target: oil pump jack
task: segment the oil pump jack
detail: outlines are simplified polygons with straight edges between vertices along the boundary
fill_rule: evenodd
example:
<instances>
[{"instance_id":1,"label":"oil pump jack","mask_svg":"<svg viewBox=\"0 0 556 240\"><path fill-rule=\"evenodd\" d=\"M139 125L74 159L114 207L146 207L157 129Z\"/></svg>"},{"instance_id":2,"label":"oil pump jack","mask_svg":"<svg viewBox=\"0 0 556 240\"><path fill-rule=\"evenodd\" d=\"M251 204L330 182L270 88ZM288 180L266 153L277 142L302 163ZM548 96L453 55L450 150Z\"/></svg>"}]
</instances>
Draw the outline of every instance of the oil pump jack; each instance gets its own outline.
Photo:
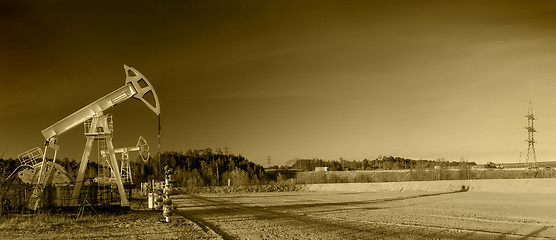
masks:
<instances>
[{"instance_id":1,"label":"oil pump jack","mask_svg":"<svg viewBox=\"0 0 556 240\"><path fill-rule=\"evenodd\" d=\"M40 207L40 202L45 189L50 184L60 175L66 172L57 165L47 160L47 153L48 149L54 150L54 162L57 153L60 148L57 144L57 137L80 124L84 124L86 140L85 146L71 195L70 206L78 206L78 201L82 188L91 150L94 142L98 141L100 154L109 167L110 178L117 186L119 195L121 199L121 206L129 206L129 202L126 196L122 176L131 182L131 175L129 168L129 159L128 152L139 151L144 162L148 155L149 149L145 140L141 136L135 147L115 149L112 142L113 124L111 115L105 115L104 111L131 98L135 98L140 100L157 115L159 120L158 135L160 140L160 107L158 97L153 87L146 77L134 68L124 65L126 77L125 85L84 107L43 130L42 134L46 138L44 152L39 148L35 148L20 155L20 161L32 167L23 169L19 174L20 178L32 175L28 181L32 181L33 189L31 196L28 200L27 209L36 210ZM116 153L122 153L121 171L116 158ZM32 174L25 174L25 171L36 171Z\"/></svg>"}]
</instances>

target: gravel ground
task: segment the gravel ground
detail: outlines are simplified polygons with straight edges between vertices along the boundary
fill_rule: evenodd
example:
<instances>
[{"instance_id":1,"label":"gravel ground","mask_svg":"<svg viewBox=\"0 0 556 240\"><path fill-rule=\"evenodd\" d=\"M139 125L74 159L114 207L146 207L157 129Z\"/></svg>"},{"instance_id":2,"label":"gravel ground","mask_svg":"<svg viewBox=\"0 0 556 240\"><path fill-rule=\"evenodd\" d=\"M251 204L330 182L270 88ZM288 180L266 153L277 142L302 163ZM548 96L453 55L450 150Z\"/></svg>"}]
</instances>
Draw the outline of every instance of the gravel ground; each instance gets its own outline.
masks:
<instances>
[{"instance_id":1,"label":"gravel ground","mask_svg":"<svg viewBox=\"0 0 556 240\"><path fill-rule=\"evenodd\" d=\"M180 195L171 197L178 206L179 214L195 222L203 228L209 228L226 239L556 239L556 194L466 192L450 193L426 192L365 192L361 193L347 192L277 192L273 193L261 193Z\"/></svg>"}]
</instances>

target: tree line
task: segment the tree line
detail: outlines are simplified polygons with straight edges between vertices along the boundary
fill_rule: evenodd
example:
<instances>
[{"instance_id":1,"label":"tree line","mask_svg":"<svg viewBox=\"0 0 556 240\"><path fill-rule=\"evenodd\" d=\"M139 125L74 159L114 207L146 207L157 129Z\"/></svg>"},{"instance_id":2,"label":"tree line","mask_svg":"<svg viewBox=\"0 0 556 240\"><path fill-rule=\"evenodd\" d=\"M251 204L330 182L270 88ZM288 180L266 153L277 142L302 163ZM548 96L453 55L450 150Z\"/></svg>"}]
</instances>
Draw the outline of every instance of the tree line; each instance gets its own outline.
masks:
<instances>
[{"instance_id":1,"label":"tree line","mask_svg":"<svg viewBox=\"0 0 556 240\"><path fill-rule=\"evenodd\" d=\"M467 165L478 165L474 162L460 161L448 161L442 158L435 160L413 160L400 157L386 156L380 156L373 160L365 159L361 161L351 160L345 160L341 158L338 160L324 160L316 158L312 159L297 159L292 163L290 165L281 167L282 168L290 168L305 171L312 171L317 167L328 167L328 170L333 171L364 170L390 170L413 169L419 168L426 169L434 168L435 166L450 167L461 166L462 162ZM277 166L276 166L274 168L281 168Z\"/></svg>"},{"instance_id":2,"label":"tree line","mask_svg":"<svg viewBox=\"0 0 556 240\"><path fill-rule=\"evenodd\" d=\"M171 166L174 170L174 179L178 186L182 186L197 187L227 185L229 180L231 185L245 185L269 183L263 167L250 161L242 155L229 154L223 153L219 148L215 151L209 148L205 149L189 150L186 152L165 152L145 163L141 161L135 161L131 165L134 180L136 179L141 182L152 180L164 179L164 166Z\"/></svg>"}]
</instances>

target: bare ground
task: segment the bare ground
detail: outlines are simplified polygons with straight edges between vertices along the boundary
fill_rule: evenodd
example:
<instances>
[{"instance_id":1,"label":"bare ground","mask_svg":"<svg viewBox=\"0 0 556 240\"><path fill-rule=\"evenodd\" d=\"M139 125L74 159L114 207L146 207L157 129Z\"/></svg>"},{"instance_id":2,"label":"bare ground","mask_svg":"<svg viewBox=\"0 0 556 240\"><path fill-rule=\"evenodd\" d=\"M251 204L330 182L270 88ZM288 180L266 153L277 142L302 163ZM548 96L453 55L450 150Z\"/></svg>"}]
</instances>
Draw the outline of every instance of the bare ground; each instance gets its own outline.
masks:
<instances>
[{"instance_id":1,"label":"bare ground","mask_svg":"<svg viewBox=\"0 0 556 240\"><path fill-rule=\"evenodd\" d=\"M174 201L178 206L179 214L195 222L205 228L210 228L226 239L556 239L556 194L461 192L359 192L277 192L270 193L214 194L185 195L173 196Z\"/></svg>"}]
</instances>

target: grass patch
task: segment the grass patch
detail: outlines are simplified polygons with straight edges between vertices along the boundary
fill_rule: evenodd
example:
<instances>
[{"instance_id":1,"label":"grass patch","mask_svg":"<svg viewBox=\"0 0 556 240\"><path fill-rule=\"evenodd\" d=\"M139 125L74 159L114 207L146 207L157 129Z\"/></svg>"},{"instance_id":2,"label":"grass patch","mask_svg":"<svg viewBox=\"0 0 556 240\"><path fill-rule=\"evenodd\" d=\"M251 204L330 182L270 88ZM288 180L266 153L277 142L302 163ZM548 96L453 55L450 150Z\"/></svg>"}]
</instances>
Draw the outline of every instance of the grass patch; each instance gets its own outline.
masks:
<instances>
[{"instance_id":1,"label":"grass patch","mask_svg":"<svg viewBox=\"0 0 556 240\"><path fill-rule=\"evenodd\" d=\"M23 215L17 214L0 216L0 239L93 239L104 238L159 239L209 239L213 237L203 231L191 221L178 216L173 216L173 222L169 223L164 223L160 221L162 214L160 211L133 211L123 214L107 214L87 215L77 218L76 214L45 214Z\"/></svg>"},{"instance_id":2,"label":"grass patch","mask_svg":"<svg viewBox=\"0 0 556 240\"><path fill-rule=\"evenodd\" d=\"M257 185L235 186L220 186L198 187L178 187L174 188L174 192L178 194L188 193L192 194L203 193L234 193L257 192L281 192L302 191L306 189L306 185L292 184L285 185L275 184L270 185Z\"/></svg>"}]
</instances>

